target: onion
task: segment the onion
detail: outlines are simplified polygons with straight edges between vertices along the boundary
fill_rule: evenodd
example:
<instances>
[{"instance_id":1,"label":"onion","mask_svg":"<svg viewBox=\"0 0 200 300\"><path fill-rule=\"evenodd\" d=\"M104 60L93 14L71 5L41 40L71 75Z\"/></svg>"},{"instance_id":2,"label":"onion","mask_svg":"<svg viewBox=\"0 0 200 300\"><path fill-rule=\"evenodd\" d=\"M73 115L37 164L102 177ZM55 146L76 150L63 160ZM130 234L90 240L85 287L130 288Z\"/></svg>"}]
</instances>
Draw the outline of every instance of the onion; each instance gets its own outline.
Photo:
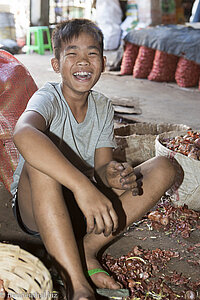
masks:
<instances>
[{"instance_id":1,"label":"onion","mask_svg":"<svg viewBox=\"0 0 200 300\"><path fill-rule=\"evenodd\" d=\"M200 148L200 138L197 138L197 140L196 138L194 142L197 147Z\"/></svg>"},{"instance_id":2,"label":"onion","mask_svg":"<svg viewBox=\"0 0 200 300\"><path fill-rule=\"evenodd\" d=\"M165 216L164 215L161 219L160 217L160 223L165 226L169 224L169 218Z\"/></svg>"},{"instance_id":3,"label":"onion","mask_svg":"<svg viewBox=\"0 0 200 300\"><path fill-rule=\"evenodd\" d=\"M196 295L195 292L191 291L193 290L188 290L185 294L185 299L190 300L195 300L196 299Z\"/></svg>"}]
</instances>

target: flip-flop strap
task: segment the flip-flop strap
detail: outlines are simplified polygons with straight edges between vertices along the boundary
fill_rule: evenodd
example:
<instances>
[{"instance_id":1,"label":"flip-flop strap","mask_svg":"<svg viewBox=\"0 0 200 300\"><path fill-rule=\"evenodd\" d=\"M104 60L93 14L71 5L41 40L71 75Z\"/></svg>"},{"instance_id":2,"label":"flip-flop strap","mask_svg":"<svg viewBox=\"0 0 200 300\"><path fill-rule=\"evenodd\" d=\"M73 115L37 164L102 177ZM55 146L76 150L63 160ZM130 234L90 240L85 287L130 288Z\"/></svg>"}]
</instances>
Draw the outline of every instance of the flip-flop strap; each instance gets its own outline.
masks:
<instances>
[{"instance_id":1,"label":"flip-flop strap","mask_svg":"<svg viewBox=\"0 0 200 300\"><path fill-rule=\"evenodd\" d=\"M109 276L110 276L105 270L101 269L97 269L99 268L95 269L92 269L87 271L87 275L88 277L98 273L102 273L100 272L107 274Z\"/></svg>"}]
</instances>

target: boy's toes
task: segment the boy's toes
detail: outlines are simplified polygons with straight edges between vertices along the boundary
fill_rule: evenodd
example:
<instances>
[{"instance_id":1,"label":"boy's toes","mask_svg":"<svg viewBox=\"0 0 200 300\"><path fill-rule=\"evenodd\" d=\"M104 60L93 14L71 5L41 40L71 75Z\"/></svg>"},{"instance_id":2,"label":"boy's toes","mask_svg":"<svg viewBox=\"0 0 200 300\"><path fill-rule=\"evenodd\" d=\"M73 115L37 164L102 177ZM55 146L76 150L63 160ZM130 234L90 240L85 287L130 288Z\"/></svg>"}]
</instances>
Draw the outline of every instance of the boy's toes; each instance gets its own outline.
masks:
<instances>
[{"instance_id":1,"label":"boy's toes","mask_svg":"<svg viewBox=\"0 0 200 300\"><path fill-rule=\"evenodd\" d=\"M122 288L122 285L114 280L113 278L103 272L99 272L99 273L94 274L91 276L90 277L93 282L96 286L96 287L101 288L114 289L118 289Z\"/></svg>"},{"instance_id":2,"label":"boy's toes","mask_svg":"<svg viewBox=\"0 0 200 300\"><path fill-rule=\"evenodd\" d=\"M115 281L113 278L109 277L108 277L106 281L106 285L105 288L112 289L118 289L122 288L121 284Z\"/></svg>"}]
</instances>

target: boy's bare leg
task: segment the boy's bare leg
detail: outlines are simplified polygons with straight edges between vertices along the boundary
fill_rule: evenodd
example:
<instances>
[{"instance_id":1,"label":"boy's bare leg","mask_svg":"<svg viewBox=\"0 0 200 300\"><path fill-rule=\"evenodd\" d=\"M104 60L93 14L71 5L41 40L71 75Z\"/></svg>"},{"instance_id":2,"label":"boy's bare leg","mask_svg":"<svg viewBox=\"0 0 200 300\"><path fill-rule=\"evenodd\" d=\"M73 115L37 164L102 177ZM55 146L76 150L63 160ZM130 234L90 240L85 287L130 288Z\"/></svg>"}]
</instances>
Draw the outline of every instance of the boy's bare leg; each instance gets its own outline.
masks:
<instances>
[{"instance_id":1,"label":"boy's bare leg","mask_svg":"<svg viewBox=\"0 0 200 300\"><path fill-rule=\"evenodd\" d=\"M20 210L24 223L32 230L39 230L44 243L48 251L52 257L58 257L57 262L61 265L65 271L62 275L67 283L70 279L74 292L70 299L76 300L95 299L92 290L87 281L84 275L80 258L73 232L69 214L64 201L61 186L49 177L27 165L23 170L19 185L19 202ZM175 170L169 161L165 158L160 157L149 161L142 165L136 168L137 173L142 173L143 195L133 197L130 191L125 192L117 191L123 194L119 197L124 211L118 211L119 220L124 219L124 228L144 215L161 197L164 193L173 183L175 175ZM84 244L86 260L88 270L101 267L98 262L96 256L100 249L113 239L115 236L106 237L103 235L90 234L85 236L84 240ZM97 287L117 289L120 286L111 278L104 273L98 273L90 277ZM66 256L59 261L60 253L66 253ZM126 221L124 218L126 214Z\"/></svg>"},{"instance_id":2,"label":"boy's bare leg","mask_svg":"<svg viewBox=\"0 0 200 300\"><path fill-rule=\"evenodd\" d=\"M139 173L142 175L142 186L143 194L139 196L132 196L131 190L125 192L120 191L121 195L119 198L122 204L123 211L118 211L119 222L120 224L120 220L124 220L124 216L126 216L125 224L124 228L139 219L155 205L166 191L171 187L174 182L176 171L169 160L163 157L158 157L150 160L135 168L136 174ZM88 270L98 268L102 268L96 258L99 250L108 243L114 239L114 236L105 237L104 234L98 235L91 233L93 234L86 235L84 239L84 247L86 259L87 266ZM104 273L99 273L91 276L91 279L97 287L104 288L115 288L116 283L114 283L113 279ZM114 191L119 193L119 190Z\"/></svg>"},{"instance_id":3,"label":"boy's bare leg","mask_svg":"<svg viewBox=\"0 0 200 300\"><path fill-rule=\"evenodd\" d=\"M69 300L84 300L88 299L93 300L95 299L93 291L84 275L77 245L75 240L70 218L63 196L61 187L57 182L46 175L33 168L26 163L19 182L18 197L21 216L23 221L29 229L39 231L46 248L50 255L55 258L58 265L62 266L61 274L66 285L66 290L70 293ZM68 290L71 284L71 291ZM65 252L65 256L60 254Z\"/></svg>"}]
</instances>

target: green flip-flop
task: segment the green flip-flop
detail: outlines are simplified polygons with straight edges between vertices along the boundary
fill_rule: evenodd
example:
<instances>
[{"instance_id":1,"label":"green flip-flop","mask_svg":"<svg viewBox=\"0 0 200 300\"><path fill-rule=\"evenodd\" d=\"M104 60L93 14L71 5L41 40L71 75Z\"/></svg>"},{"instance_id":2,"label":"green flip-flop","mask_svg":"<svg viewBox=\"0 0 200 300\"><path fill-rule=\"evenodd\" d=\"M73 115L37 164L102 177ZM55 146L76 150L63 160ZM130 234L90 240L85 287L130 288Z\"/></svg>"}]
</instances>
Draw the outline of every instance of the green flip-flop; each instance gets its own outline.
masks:
<instances>
[{"instance_id":1,"label":"green flip-flop","mask_svg":"<svg viewBox=\"0 0 200 300\"><path fill-rule=\"evenodd\" d=\"M96 291L99 295L115 299L121 299L123 297L128 297L130 294L128 289L123 289L113 290L109 289L97 288ZM102 269L98 268L94 269L88 270L86 276L89 277L95 274L100 273L104 273L110 276L109 273Z\"/></svg>"},{"instance_id":2,"label":"green flip-flop","mask_svg":"<svg viewBox=\"0 0 200 300\"><path fill-rule=\"evenodd\" d=\"M108 275L109 276L110 276L109 273L102 269L98 268L94 269L88 270L86 275L88 276L86 277L89 277L95 274L100 273L104 273Z\"/></svg>"}]
</instances>

